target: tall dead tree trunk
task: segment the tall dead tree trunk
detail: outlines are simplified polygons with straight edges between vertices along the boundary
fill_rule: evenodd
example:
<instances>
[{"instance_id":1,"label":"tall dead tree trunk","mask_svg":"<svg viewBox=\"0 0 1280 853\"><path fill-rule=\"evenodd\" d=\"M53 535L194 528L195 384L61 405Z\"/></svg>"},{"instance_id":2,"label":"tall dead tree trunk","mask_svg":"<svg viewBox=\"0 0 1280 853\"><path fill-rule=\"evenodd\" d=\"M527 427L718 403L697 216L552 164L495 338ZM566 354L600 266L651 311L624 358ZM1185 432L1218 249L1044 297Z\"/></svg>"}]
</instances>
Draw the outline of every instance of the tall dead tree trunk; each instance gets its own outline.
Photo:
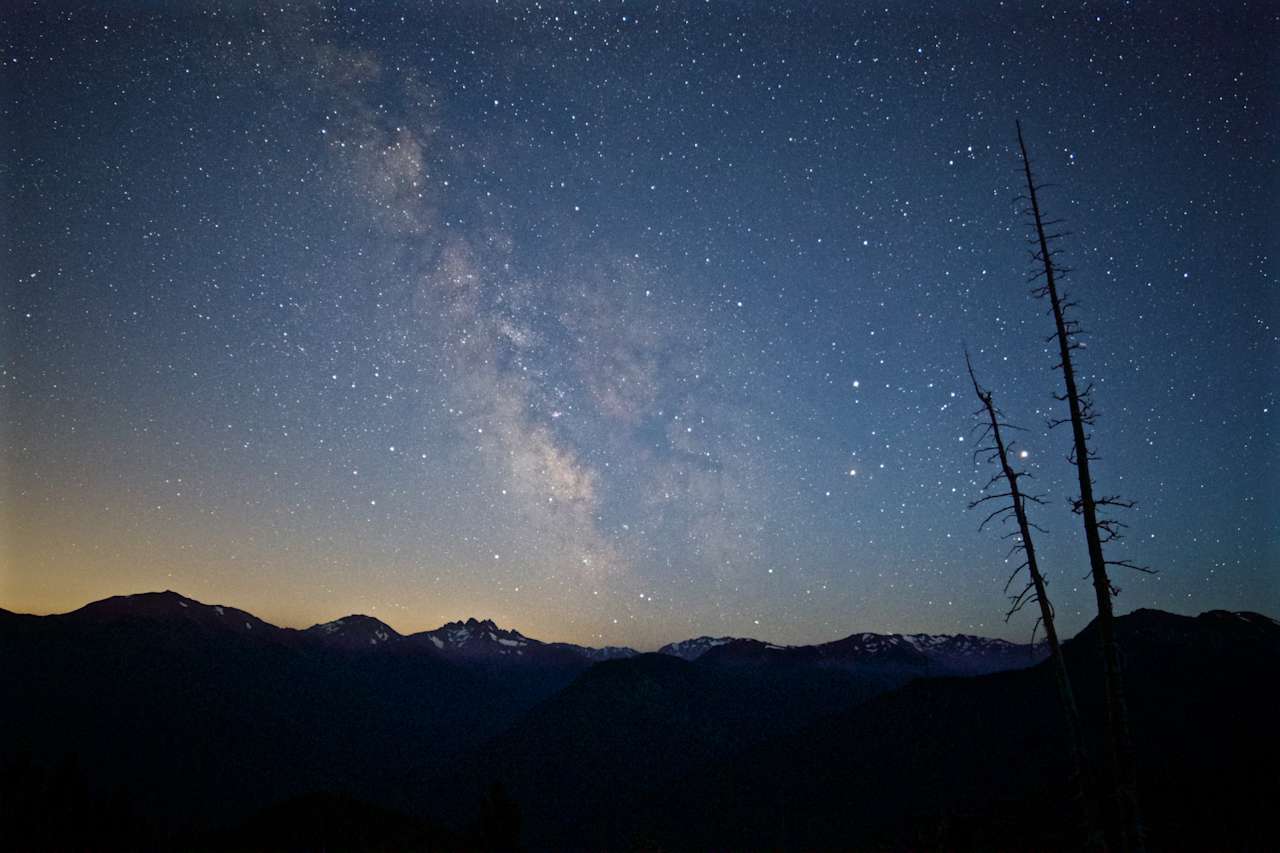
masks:
<instances>
[{"instance_id":1,"label":"tall dead tree trunk","mask_svg":"<svg viewBox=\"0 0 1280 853\"><path fill-rule=\"evenodd\" d=\"M1072 503L1073 511L1082 517L1097 608L1097 627L1103 660L1106 707L1107 750L1122 844L1125 850L1139 851L1145 848L1145 833L1138 803L1135 765L1122 672L1120 651L1115 637L1112 598L1119 591L1108 578L1108 566L1124 566L1142 571L1150 571L1126 561L1109 561L1104 557L1103 544L1119 537L1120 522L1099 517L1099 509L1109 506L1132 507L1132 503L1113 497L1095 497L1089 463L1096 458L1089 449L1087 429L1097 418L1092 405L1092 384L1079 389L1071 354L1081 347L1077 339L1082 334L1077 322L1066 315L1075 305L1059 291L1060 280L1068 271L1055 263L1056 250L1050 250L1050 243L1062 234L1046 234L1046 229L1059 221L1044 221L1021 127L1018 122L1017 133L1035 233L1033 257L1040 268L1031 279L1040 282L1035 291L1037 297L1048 298L1056 330L1050 340L1057 340L1065 393L1054 397L1067 403L1069 417L1050 422L1052 426L1070 423L1074 446L1069 458L1077 472L1079 495Z\"/></svg>"},{"instance_id":2,"label":"tall dead tree trunk","mask_svg":"<svg viewBox=\"0 0 1280 853\"><path fill-rule=\"evenodd\" d=\"M1031 528L1041 529L1028 518L1027 503L1043 503L1041 498L1024 492L1018 481L1025 473L1016 469L1010 460L1013 444L1005 442L1001 428L1018 429L1002 420L1003 415L994 403L992 391L983 388L977 379L967 350L965 362L975 393L983 407L977 414L985 414L986 420L974 458L987 454L989 462L996 462L999 468L983 488L983 493L1003 482L1008 490L987 494L969 504L971 510L991 501L1008 499L1008 503L992 511L983 521L980 528L995 520L1006 520L1011 516L1017 521L1017 529L1006 536L1016 539L1009 556L1022 552L1024 559L1010 576L1004 587L1006 594L1017 577L1025 570L1029 577L1021 590L1010 597L1011 605L1005 616L1006 621L1028 604L1037 604L1040 612L1036 625L1043 628L1048 646L1067 738L1074 786L1088 850L1106 850L1106 845L1094 799L1092 776L1084 747L1078 710L1055 625L1054 610L1047 593L1046 582L1038 564Z\"/></svg>"}]
</instances>

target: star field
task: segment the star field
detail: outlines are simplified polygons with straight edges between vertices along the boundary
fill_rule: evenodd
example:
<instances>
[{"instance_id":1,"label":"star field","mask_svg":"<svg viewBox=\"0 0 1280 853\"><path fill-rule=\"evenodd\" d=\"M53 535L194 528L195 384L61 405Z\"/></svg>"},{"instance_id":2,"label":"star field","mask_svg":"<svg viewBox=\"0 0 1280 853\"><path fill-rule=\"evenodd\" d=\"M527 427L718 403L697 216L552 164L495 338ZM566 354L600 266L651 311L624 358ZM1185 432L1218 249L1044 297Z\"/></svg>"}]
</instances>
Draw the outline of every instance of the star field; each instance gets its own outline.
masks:
<instances>
[{"instance_id":1,"label":"star field","mask_svg":"<svg viewBox=\"0 0 1280 853\"><path fill-rule=\"evenodd\" d=\"M1003 623L1007 544L965 508L993 472L971 456L978 422L961 346L1021 434L1022 460L1049 503L1032 516L1051 532L1036 543L1065 632L1081 629L1093 611L1083 541L1070 510L1069 432L1044 427L1060 410L1046 307L1030 297L1014 120L1023 120L1047 210L1073 232L1060 243L1089 338L1076 368L1097 383L1098 489L1138 501L1116 554L1159 569L1159 575L1117 575L1120 608L1280 610L1277 445L1277 94L1272 75L1280 24L1269 4L816 4L471 3L24 5L2 23L3 101L0 607L39 612L66 610L108 594L168 588L298 626L361 611L408 631L476 615L545 639L650 646L705 632L809 643L861 630L967 632L1026 639L1031 619Z\"/></svg>"}]
</instances>

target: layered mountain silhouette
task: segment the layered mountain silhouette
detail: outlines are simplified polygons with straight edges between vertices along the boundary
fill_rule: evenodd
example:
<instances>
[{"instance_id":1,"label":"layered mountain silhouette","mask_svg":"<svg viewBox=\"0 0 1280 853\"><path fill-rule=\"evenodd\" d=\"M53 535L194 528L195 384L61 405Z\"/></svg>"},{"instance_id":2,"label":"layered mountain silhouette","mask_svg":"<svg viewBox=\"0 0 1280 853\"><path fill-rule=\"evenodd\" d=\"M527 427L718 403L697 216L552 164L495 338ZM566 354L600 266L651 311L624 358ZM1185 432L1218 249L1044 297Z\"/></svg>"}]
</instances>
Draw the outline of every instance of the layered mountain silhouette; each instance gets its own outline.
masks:
<instances>
[{"instance_id":1,"label":"layered mountain silhouette","mask_svg":"<svg viewBox=\"0 0 1280 853\"><path fill-rule=\"evenodd\" d=\"M1032 666L1047 654L1043 647L1016 644L1003 640L964 635L911 635L860 633L839 640L818 645L784 646L751 639L727 638L701 638L665 647L677 656L706 663L784 666L808 666L842 669L862 673L876 672L914 677L925 675L973 675Z\"/></svg>"},{"instance_id":2,"label":"layered mountain silhouette","mask_svg":"<svg viewBox=\"0 0 1280 853\"><path fill-rule=\"evenodd\" d=\"M573 830L576 839L669 849L750 848L1078 849L1082 843L1052 675L1047 665L971 678L924 678L741 751L727 761L700 767L614 819ZM1269 849L1276 836L1267 814L1280 791L1280 744L1273 719L1280 673L1280 625L1259 614L1212 612L1193 618L1144 609L1117 620L1125 660L1142 798L1153 849ZM1096 632L1092 626L1067 643L1065 651L1093 750L1100 751L1104 713Z\"/></svg>"},{"instance_id":3,"label":"layered mountain silhouette","mask_svg":"<svg viewBox=\"0 0 1280 853\"><path fill-rule=\"evenodd\" d=\"M485 620L471 619L404 636L372 617L354 615L301 630L276 627L244 611L164 592L110 598L60 616L36 617L0 611L0 720L5 768L1 833L37 850L50 825L70 825L72 812L102 840L128 835L133 848L286 849L282 839L313 839L301 848L426 849L483 846L498 837L536 848L813 848L871 846L1071 847L1077 844L1051 674L1037 649L979 637L857 634L829 643L791 648L744 638L695 638L649 654L538 641ZM1280 666L1280 626L1262 615L1213 612L1195 618L1140 610L1119 620L1152 839L1210 847L1267 846L1254 810L1277 793L1277 747L1271 718ZM1065 645L1092 744L1100 740L1100 665L1091 627Z\"/></svg>"}]
</instances>

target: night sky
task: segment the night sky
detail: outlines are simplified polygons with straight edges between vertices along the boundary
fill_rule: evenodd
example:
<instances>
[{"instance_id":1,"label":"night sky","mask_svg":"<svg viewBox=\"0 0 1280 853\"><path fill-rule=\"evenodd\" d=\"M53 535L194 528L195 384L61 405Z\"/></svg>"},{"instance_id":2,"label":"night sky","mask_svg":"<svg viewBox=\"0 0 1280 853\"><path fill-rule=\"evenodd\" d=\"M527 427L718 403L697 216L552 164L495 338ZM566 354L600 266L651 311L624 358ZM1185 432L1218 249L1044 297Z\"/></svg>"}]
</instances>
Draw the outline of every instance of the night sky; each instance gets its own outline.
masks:
<instances>
[{"instance_id":1,"label":"night sky","mask_svg":"<svg viewBox=\"0 0 1280 853\"><path fill-rule=\"evenodd\" d=\"M1032 299L1014 121L1022 119L1049 215L1065 217L1073 234L1060 244L1089 337L1077 367L1097 383L1097 489L1136 500L1125 541L1108 554L1158 568L1156 576L1119 572L1117 609L1253 609L1280 616L1277 290L1280 18L1273 4L816 3L477 3L135 3L9 5L0 26L3 73L0 367L0 607L27 612L61 612L106 595L170 588L296 627L360 611L409 632L476 615L543 639L652 646L697 634L737 634L790 643L830 640L857 631L968 632L1027 640L1033 615L1003 623L1007 543L966 508L993 471L972 457L978 405L964 371L962 345L1012 421L1046 505L1032 517L1050 531L1036 542L1065 634L1082 628L1094 610L1082 533L1070 510L1069 430L1044 427L1063 412L1045 304Z\"/></svg>"}]
</instances>

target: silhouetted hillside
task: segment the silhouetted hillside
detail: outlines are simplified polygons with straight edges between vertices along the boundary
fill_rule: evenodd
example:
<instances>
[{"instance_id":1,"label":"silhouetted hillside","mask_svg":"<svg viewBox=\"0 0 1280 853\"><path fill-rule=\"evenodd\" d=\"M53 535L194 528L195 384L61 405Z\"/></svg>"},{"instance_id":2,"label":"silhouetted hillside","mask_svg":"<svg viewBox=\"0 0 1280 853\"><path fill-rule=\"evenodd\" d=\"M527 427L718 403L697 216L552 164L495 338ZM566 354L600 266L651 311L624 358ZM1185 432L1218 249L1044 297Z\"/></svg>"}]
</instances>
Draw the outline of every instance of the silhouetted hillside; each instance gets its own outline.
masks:
<instances>
[{"instance_id":1,"label":"silhouetted hillside","mask_svg":"<svg viewBox=\"0 0 1280 853\"><path fill-rule=\"evenodd\" d=\"M844 671L822 669L730 667L686 661L666 655L652 654L598 664L503 734L463 760L457 768L425 785L420 800L441 815L457 821L469 816L474 792L489 781L500 780L524 809L528 840L534 843L609 845L608 822L590 840L576 836L584 815L605 815L698 767L716 763L748 746L789 731L825 713L855 704L885 689L881 678L864 679Z\"/></svg>"},{"instance_id":2,"label":"silhouetted hillside","mask_svg":"<svg viewBox=\"0 0 1280 853\"><path fill-rule=\"evenodd\" d=\"M556 666L519 666L497 675L403 643L363 653L364 644L333 643L334 635L278 629L245 613L165 593L109 599L62 617L34 617L6 614L0 618L0 671L17 696L0 703L0 723L7 752L25 751L38 765L51 766L67 754L77 756L91 787L124 786L146 814L157 816L165 832L209 826L281 799L318 790L355 792L380 802L401 789L403 780L494 734L591 664L584 658L569 666L558 653Z\"/></svg>"},{"instance_id":3,"label":"silhouetted hillside","mask_svg":"<svg viewBox=\"0 0 1280 853\"><path fill-rule=\"evenodd\" d=\"M213 849L425 849L527 846L546 849L660 847L664 849L910 847L1052 849L1078 846L1051 673L1045 665L972 677L926 677L931 673L1020 664L1031 650L983 638L855 634L827 645L784 647L743 639L675 644L681 656L543 643L477 619L402 638L380 621L356 615L301 631L278 628L238 610L160 593L108 599L59 617L31 617L0 611L0 731L4 731L0 835L22 849L163 849L175 845ZM1280 757L1273 719L1280 668L1280 626L1263 616L1215 611L1193 618L1140 610L1117 621L1127 665L1145 811L1154 848L1266 849L1271 839L1262 816L1278 796ZM1065 646L1090 744L1101 742L1100 664L1092 626Z\"/></svg>"},{"instance_id":4,"label":"silhouetted hillside","mask_svg":"<svg viewBox=\"0 0 1280 853\"><path fill-rule=\"evenodd\" d=\"M246 853L266 850L287 853L312 853L316 851L342 851L346 853L427 853L431 851L474 849L468 838L445 830L420 819L365 803L346 795L328 794L309 794L281 802L260 810L233 828L184 842L192 850L201 853Z\"/></svg>"},{"instance_id":5,"label":"silhouetted hillside","mask_svg":"<svg viewBox=\"0 0 1280 853\"><path fill-rule=\"evenodd\" d=\"M692 774L632 813L631 827L615 836L625 843L656 842L669 850L774 846L806 849L857 846L926 846L944 849L1069 849L1079 846L1051 673L1044 666L973 678L923 679L745 752L723 766ZM1273 720L1280 666L1280 626L1257 614L1207 613L1195 618L1142 610L1119 620L1130 688L1130 705L1139 755L1141 791L1154 849L1269 849L1275 838L1266 815L1280 793L1280 743ZM1091 743L1101 742L1100 663L1092 628L1065 645Z\"/></svg>"}]
</instances>

